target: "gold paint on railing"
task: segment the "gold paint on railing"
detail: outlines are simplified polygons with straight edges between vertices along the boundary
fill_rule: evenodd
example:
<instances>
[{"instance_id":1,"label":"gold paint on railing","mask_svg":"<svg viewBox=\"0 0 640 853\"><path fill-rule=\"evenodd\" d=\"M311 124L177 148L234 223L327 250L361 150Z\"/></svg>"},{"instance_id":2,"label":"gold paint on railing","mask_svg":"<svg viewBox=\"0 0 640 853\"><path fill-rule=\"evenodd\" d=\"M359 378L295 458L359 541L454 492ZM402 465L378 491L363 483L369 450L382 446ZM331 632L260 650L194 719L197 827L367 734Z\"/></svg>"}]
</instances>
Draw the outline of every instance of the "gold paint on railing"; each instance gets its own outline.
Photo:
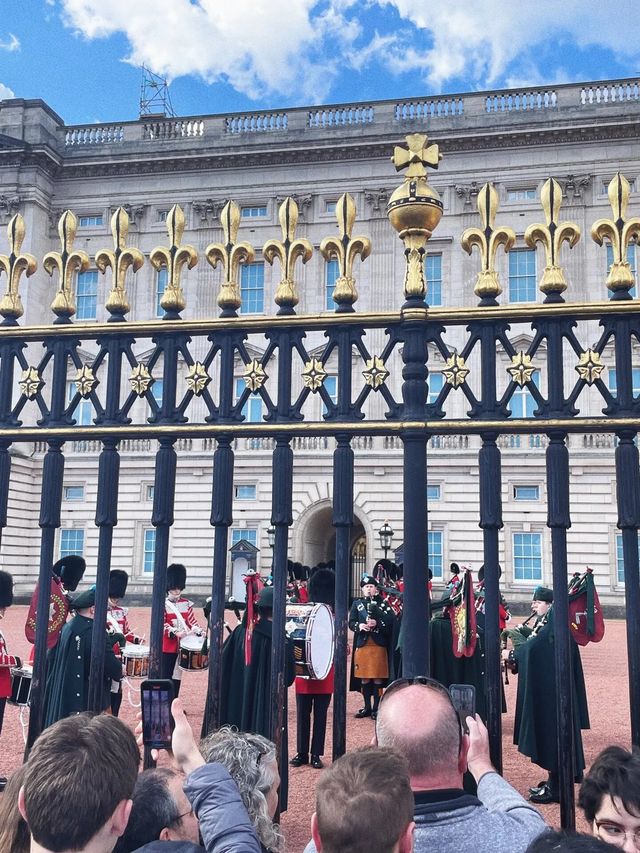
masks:
<instances>
[{"instance_id":1,"label":"gold paint on railing","mask_svg":"<svg viewBox=\"0 0 640 853\"><path fill-rule=\"evenodd\" d=\"M230 311L234 312L241 307L241 292L238 280L240 264L251 264L255 256L254 248L247 242L236 243L241 217L240 208L234 200L228 200L221 212L220 219L224 234L224 243L211 243L205 250L206 258L209 264L215 269L219 261L222 265L225 279L221 285L217 300L218 306L224 311Z\"/></svg>"},{"instance_id":2,"label":"gold paint on railing","mask_svg":"<svg viewBox=\"0 0 640 853\"><path fill-rule=\"evenodd\" d=\"M106 308L112 315L124 317L130 311L130 306L125 287L126 273L130 267L135 274L144 264L144 256L138 249L126 246L129 227L129 216L123 207L119 207L111 217L111 231L113 238L114 250L104 249L98 251L95 258L96 264L100 272L104 274L108 266L112 271L112 287L106 303Z\"/></svg>"},{"instance_id":3,"label":"gold paint on railing","mask_svg":"<svg viewBox=\"0 0 640 853\"><path fill-rule=\"evenodd\" d=\"M10 251L8 255L0 255L0 273L4 272L7 277L7 288L5 294L0 300L0 313L7 321L16 321L24 312L19 293L20 278L24 273L28 278L36 271L37 265L36 257L27 253L20 253L25 234L25 223L20 213L13 215L7 226L7 232Z\"/></svg>"},{"instance_id":4,"label":"gold paint on railing","mask_svg":"<svg viewBox=\"0 0 640 853\"><path fill-rule=\"evenodd\" d=\"M387 206L388 218L404 244L406 264L404 287L405 298L425 299L426 289L424 270L425 245L442 218L443 206L439 193L428 184L426 166L436 169L442 156L437 144L427 145L428 135L416 133L406 136L407 149L395 146L392 161L397 171L407 168L404 182L392 193Z\"/></svg>"},{"instance_id":5,"label":"gold paint on railing","mask_svg":"<svg viewBox=\"0 0 640 853\"><path fill-rule=\"evenodd\" d=\"M159 246L150 253L149 259L157 272L166 267L167 271L167 284L159 305L170 315L177 315L186 308L186 303L181 285L181 277L184 266L191 270L197 263L198 257L196 250L190 245L181 245L185 224L184 214L181 207L176 204L170 210L166 219L166 224L170 247Z\"/></svg>"},{"instance_id":6,"label":"gold paint on railing","mask_svg":"<svg viewBox=\"0 0 640 853\"><path fill-rule=\"evenodd\" d=\"M541 291L552 301L557 301L567 287L563 269L558 265L558 259L562 243L567 242L572 249L579 240L581 233L580 228L575 222L558 222L563 197L560 185L555 179L550 178L544 184L541 191L541 200L547 224L532 224L525 230L524 239L530 248L535 249L537 243L541 243L544 247L546 258L546 265L539 286Z\"/></svg>"},{"instance_id":7,"label":"gold paint on railing","mask_svg":"<svg viewBox=\"0 0 640 853\"><path fill-rule=\"evenodd\" d=\"M475 245L479 248L481 259L481 269L477 277L474 291L480 299L495 299L502 291L495 265L495 260L498 247L502 244L506 253L512 248L516 241L516 236L514 230L504 226L494 227L496 217L499 206L499 198L495 187L490 183L485 183L478 194L477 205L482 222L482 229L474 227L465 230L460 241L463 248L470 256Z\"/></svg>"},{"instance_id":8,"label":"gold paint on railing","mask_svg":"<svg viewBox=\"0 0 640 853\"><path fill-rule=\"evenodd\" d=\"M268 240L263 247L263 254L268 263L272 265L276 258L280 261L282 276L275 295L275 302L287 313L291 313L299 301L294 275L295 264L299 258L305 265L311 257L313 252L312 244L305 238L294 238L298 220L298 207L293 198L287 197L279 208L279 218L282 234L282 240Z\"/></svg>"},{"instance_id":9,"label":"gold paint on railing","mask_svg":"<svg viewBox=\"0 0 640 853\"><path fill-rule=\"evenodd\" d=\"M76 313L73 284L75 275L86 271L89 267L89 256L82 250L73 250L78 224L77 216L70 210L66 210L61 216L58 223L58 233L60 238L61 252L52 251L46 254L43 260L43 267L51 277L57 269L59 276L58 290L51 305L51 310L60 318L70 318Z\"/></svg>"},{"instance_id":10,"label":"gold paint on railing","mask_svg":"<svg viewBox=\"0 0 640 853\"><path fill-rule=\"evenodd\" d=\"M629 181L618 171L608 186L608 195L613 215L612 219L599 219L592 225L591 234L592 238L598 245L602 245L604 240L608 239L611 243L613 252L613 259L606 282L608 288L614 295L620 291L624 296L635 284L635 278L627 257L627 251L632 239L640 237L640 218L625 219L630 193Z\"/></svg>"},{"instance_id":11,"label":"gold paint on railing","mask_svg":"<svg viewBox=\"0 0 640 853\"><path fill-rule=\"evenodd\" d=\"M334 302L344 310L348 310L356 302L358 297L355 279L353 275L353 264L358 255L363 262L371 253L372 246L370 239L361 236L357 237L351 237L356 215L356 205L350 193L345 193L337 200L335 213L340 233L340 238L328 237L320 243L320 252L327 261L337 259L339 269L339 275L335 282L333 297Z\"/></svg>"}]
</instances>

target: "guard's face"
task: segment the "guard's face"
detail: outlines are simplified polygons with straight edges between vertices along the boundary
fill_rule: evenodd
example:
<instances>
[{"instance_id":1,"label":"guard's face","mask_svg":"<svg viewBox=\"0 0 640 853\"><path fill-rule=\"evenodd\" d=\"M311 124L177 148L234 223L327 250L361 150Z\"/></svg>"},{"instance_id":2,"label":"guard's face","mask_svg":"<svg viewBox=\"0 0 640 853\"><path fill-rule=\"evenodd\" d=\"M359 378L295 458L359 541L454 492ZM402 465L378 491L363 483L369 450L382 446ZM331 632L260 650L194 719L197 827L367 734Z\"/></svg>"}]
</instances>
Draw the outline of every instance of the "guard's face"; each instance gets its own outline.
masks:
<instances>
[{"instance_id":1,"label":"guard's face","mask_svg":"<svg viewBox=\"0 0 640 853\"><path fill-rule=\"evenodd\" d=\"M549 610L552 604L544 601L534 600L531 605L531 609L536 615L540 617L545 615Z\"/></svg>"},{"instance_id":2,"label":"guard's face","mask_svg":"<svg viewBox=\"0 0 640 853\"><path fill-rule=\"evenodd\" d=\"M362 588L362 593L364 597L374 597L377 593L377 586L372 583L367 583Z\"/></svg>"},{"instance_id":3,"label":"guard's face","mask_svg":"<svg viewBox=\"0 0 640 853\"><path fill-rule=\"evenodd\" d=\"M180 598L182 590L180 589L175 588L173 589L168 590L168 596L172 601L176 601Z\"/></svg>"}]
</instances>

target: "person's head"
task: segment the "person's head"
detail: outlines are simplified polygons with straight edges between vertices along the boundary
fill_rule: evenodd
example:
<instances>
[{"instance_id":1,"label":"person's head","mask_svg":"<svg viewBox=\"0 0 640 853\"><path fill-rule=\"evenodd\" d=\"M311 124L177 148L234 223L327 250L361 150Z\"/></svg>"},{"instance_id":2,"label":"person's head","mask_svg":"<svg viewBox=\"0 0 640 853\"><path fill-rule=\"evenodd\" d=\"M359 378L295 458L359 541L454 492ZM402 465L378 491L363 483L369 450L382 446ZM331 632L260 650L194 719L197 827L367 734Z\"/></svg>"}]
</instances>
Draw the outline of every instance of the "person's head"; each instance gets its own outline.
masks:
<instances>
[{"instance_id":1,"label":"person's head","mask_svg":"<svg viewBox=\"0 0 640 853\"><path fill-rule=\"evenodd\" d=\"M379 746L393 748L407 760L413 790L427 790L450 787L461 787L463 773L466 769L467 737L462 737L458 715L446 688L431 679L400 679L389 686L380 703L376 723L376 740Z\"/></svg>"},{"instance_id":2,"label":"person's head","mask_svg":"<svg viewBox=\"0 0 640 853\"><path fill-rule=\"evenodd\" d=\"M199 746L206 763L217 762L224 765L235 782L256 832L263 846L270 850L276 851L281 849L283 842L279 827L272 822L277 808L280 781L274 744L263 736L256 734L238 732L235 728L226 726L204 738Z\"/></svg>"},{"instance_id":3,"label":"person's head","mask_svg":"<svg viewBox=\"0 0 640 853\"><path fill-rule=\"evenodd\" d=\"M527 847L525 853L606 853L613 853L617 848L595 837L581 833L550 830L542 833Z\"/></svg>"},{"instance_id":4,"label":"person's head","mask_svg":"<svg viewBox=\"0 0 640 853\"><path fill-rule=\"evenodd\" d=\"M409 781L407 761L393 750L374 747L368 748L345 754L321 775L316 790L316 810L312 818L312 836L319 853L366 853L373 849L381 853L404 853L412 850L414 800Z\"/></svg>"},{"instance_id":5,"label":"person's head","mask_svg":"<svg viewBox=\"0 0 640 853\"><path fill-rule=\"evenodd\" d=\"M0 571L0 618L4 618L5 610L13 604L13 579L11 573L4 571Z\"/></svg>"},{"instance_id":6,"label":"person's head","mask_svg":"<svg viewBox=\"0 0 640 853\"><path fill-rule=\"evenodd\" d=\"M116 844L114 853L129 853L153 841L189 841L195 844L199 842L198 822L183 789L184 776L176 771L164 767L145 771L138 776L132 798L133 804L125 832Z\"/></svg>"},{"instance_id":7,"label":"person's head","mask_svg":"<svg viewBox=\"0 0 640 853\"><path fill-rule=\"evenodd\" d=\"M128 584L128 573L122 570L111 570L109 578L109 599L115 603L121 600L125 596Z\"/></svg>"},{"instance_id":8,"label":"person's head","mask_svg":"<svg viewBox=\"0 0 640 853\"><path fill-rule=\"evenodd\" d=\"M0 851L10 851L10 853L29 853L30 847L30 834L27 825L18 808L19 792L23 784L27 765L23 765L9 777L5 790L0 800Z\"/></svg>"},{"instance_id":9,"label":"person's head","mask_svg":"<svg viewBox=\"0 0 640 853\"><path fill-rule=\"evenodd\" d=\"M186 568L183 564L170 564L167 568L167 577L166 586L168 595L171 600L177 601L186 586L187 575Z\"/></svg>"},{"instance_id":10,"label":"person's head","mask_svg":"<svg viewBox=\"0 0 640 853\"><path fill-rule=\"evenodd\" d=\"M125 724L113 716L80 714L59 721L42 733L33 746L27 764L24 782L19 795L20 812L27 822L34 842L42 849L54 853L67 850L82 851L92 842L92 850L109 853L125 829L131 808L131 798L137 778L140 756L134 735Z\"/></svg>"},{"instance_id":11,"label":"person's head","mask_svg":"<svg viewBox=\"0 0 640 853\"><path fill-rule=\"evenodd\" d=\"M81 556L73 554L62 558L55 563L52 568L52 574L60 579L61 583L68 592L75 592L83 576L86 569L86 562Z\"/></svg>"},{"instance_id":12,"label":"person's head","mask_svg":"<svg viewBox=\"0 0 640 853\"><path fill-rule=\"evenodd\" d=\"M93 619L95 614L95 585L80 593L73 599L71 607L78 614L85 617Z\"/></svg>"},{"instance_id":13,"label":"person's head","mask_svg":"<svg viewBox=\"0 0 640 853\"><path fill-rule=\"evenodd\" d=\"M373 575L368 574L364 574L361 579L360 584L363 597L373 597L377 595L379 590L379 585Z\"/></svg>"},{"instance_id":14,"label":"person's head","mask_svg":"<svg viewBox=\"0 0 640 853\"><path fill-rule=\"evenodd\" d=\"M598 755L585 778L580 789L578 803L582 809L594 835L626 851L640 851L640 751L635 749L631 752L619 746L609 746Z\"/></svg>"},{"instance_id":15,"label":"person's head","mask_svg":"<svg viewBox=\"0 0 640 853\"><path fill-rule=\"evenodd\" d=\"M550 589L539 585L534 591L531 606L532 611L539 617L546 615L550 609L553 603L553 591Z\"/></svg>"},{"instance_id":16,"label":"person's head","mask_svg":"<svg viewBox=\"0 0 640 853\"><path fill-rule=\"evenodd\" d=\"M272 619L273 614L274 594L274 590L272 586L265 586L260 591L256 600L256 607L260 618L269 620Z\"/></svg>"}]
</instances>

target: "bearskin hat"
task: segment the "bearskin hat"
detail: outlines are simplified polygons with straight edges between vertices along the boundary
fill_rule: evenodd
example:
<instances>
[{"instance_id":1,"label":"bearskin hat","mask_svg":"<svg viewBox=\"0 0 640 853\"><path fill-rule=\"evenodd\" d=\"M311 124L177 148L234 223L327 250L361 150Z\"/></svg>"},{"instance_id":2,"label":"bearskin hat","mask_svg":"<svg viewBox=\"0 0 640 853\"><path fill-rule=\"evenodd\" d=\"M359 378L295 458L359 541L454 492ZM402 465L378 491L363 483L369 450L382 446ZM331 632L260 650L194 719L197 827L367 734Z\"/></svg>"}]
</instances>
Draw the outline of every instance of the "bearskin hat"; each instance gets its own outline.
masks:
<instances>
[{"instance_id":1,"label":"bearskin hat","mask_svg":"<svg viewBox=\"0 0 640 853\"><path fill-rule=\"evenodd\" d=\"M478 581L480 582L484 581L485 571L484 563L479 569L478 572ZM502 570L500 565L498 565L498 578L500 578L502 574Z\"/></svg>"},{"instance_id":2,"label":"bearskin hat","mask_svg":"<svg viewBox=\"0 0 640 853\"><path fill-rule=\"evenodd\" d=\"M308 586L309 598L311 602L325 604L333 608L335 607L335 574L332 570L325 568L317 568L311 572Z\"/></svg>"},{"instance_id":3,"label":"bearskin hat","mask_svg":"<svg viewBox=\"0 0 640 853\"><path fill-rule=\"evenodd\" d=\"M52 568L53 574L59 577L66 590L73 593L77 588L83 576L86 569L86 563L83 557L76 555L69 555L57 561Z\"/></svg>"},{"instance_id":4,"label":"bearskin hat","mask_svg":"<svg viewBox=\"0 0 640 853\"><path fill-rule=\"evenodd\" d=\"M460 569L459 565L455 562L451 562L450 566L450 570L452 575L459 575L460 571Z\"/></svg>"},{"instance_id":5,"label":"bearskin hat","mask_svg":"<svg viewBox=\"0 0 640 853\"><path fill-rule=\"evenodd\" d=\"M109 583L109 597L119 599L123 598L126 593L128 582L128 573L122 570L113 570L110 572Z\"/></svg>"},{"instance_id":6,"label":"bearskin hat","mask_svg":"<svg viewBox=\"0 0 640 853\"><path fill-rule=\"evenodd\" d=\"M187 574L185 566L181 564L176 563L174 564L170 564L167 568L167 582L166 586L167 590L174 589L178 589L183 590L186 586L186 582Z\"/></svg>"},{"instance_id":7,"label":"bearskin hat","mask_svg":"<svg viewBox=\"0 0 640 853\"><path fill-rule=\"evenodd\" d=\"M302 581L307 580L308 576L308 572L307 567L303 566L300 562L293 562L293 572L295 580Z\"/></svg>"},{"instance_id":8,"label":"bearskin hat","mask_svg":"<svg viewBox=\"0 0 640 853\"><path fill-rule=\"evenodd\" d=\"M13 579L11 574L5 571L0 571L0 608L3 609L11 606L13 602Z\"/></svg>"}]
</instances>

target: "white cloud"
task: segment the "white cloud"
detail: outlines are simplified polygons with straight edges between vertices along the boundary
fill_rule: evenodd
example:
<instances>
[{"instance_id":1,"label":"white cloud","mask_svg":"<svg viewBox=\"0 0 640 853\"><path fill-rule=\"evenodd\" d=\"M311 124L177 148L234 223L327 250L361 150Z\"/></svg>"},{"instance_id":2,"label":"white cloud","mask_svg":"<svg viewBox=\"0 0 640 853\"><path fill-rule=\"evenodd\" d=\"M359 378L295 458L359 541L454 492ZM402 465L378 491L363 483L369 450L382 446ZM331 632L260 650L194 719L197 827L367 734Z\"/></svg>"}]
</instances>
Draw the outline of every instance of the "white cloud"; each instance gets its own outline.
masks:
<instances>
[{"instance_id":1,"label":"white cloud","mask_svg":"<svg viewBox=\"0 0 640 853\"><path fill-rule=\"evenodd\" d=\"M0 100L11 99L15 97L14 92L8 87L0 82Z\"/></svg>"},{"instance_id":2,"label":"white cloud","mask_svg":"<svg viewBox=\"0 0 640 853\"><path fill-rule=\"evenodd\" d=\"M19 39L12 33L8 33L8 40L0 40L0 50L5 50L9 52L14 52L19 50L21 45Z\"/></svg>"}]
</instances>

